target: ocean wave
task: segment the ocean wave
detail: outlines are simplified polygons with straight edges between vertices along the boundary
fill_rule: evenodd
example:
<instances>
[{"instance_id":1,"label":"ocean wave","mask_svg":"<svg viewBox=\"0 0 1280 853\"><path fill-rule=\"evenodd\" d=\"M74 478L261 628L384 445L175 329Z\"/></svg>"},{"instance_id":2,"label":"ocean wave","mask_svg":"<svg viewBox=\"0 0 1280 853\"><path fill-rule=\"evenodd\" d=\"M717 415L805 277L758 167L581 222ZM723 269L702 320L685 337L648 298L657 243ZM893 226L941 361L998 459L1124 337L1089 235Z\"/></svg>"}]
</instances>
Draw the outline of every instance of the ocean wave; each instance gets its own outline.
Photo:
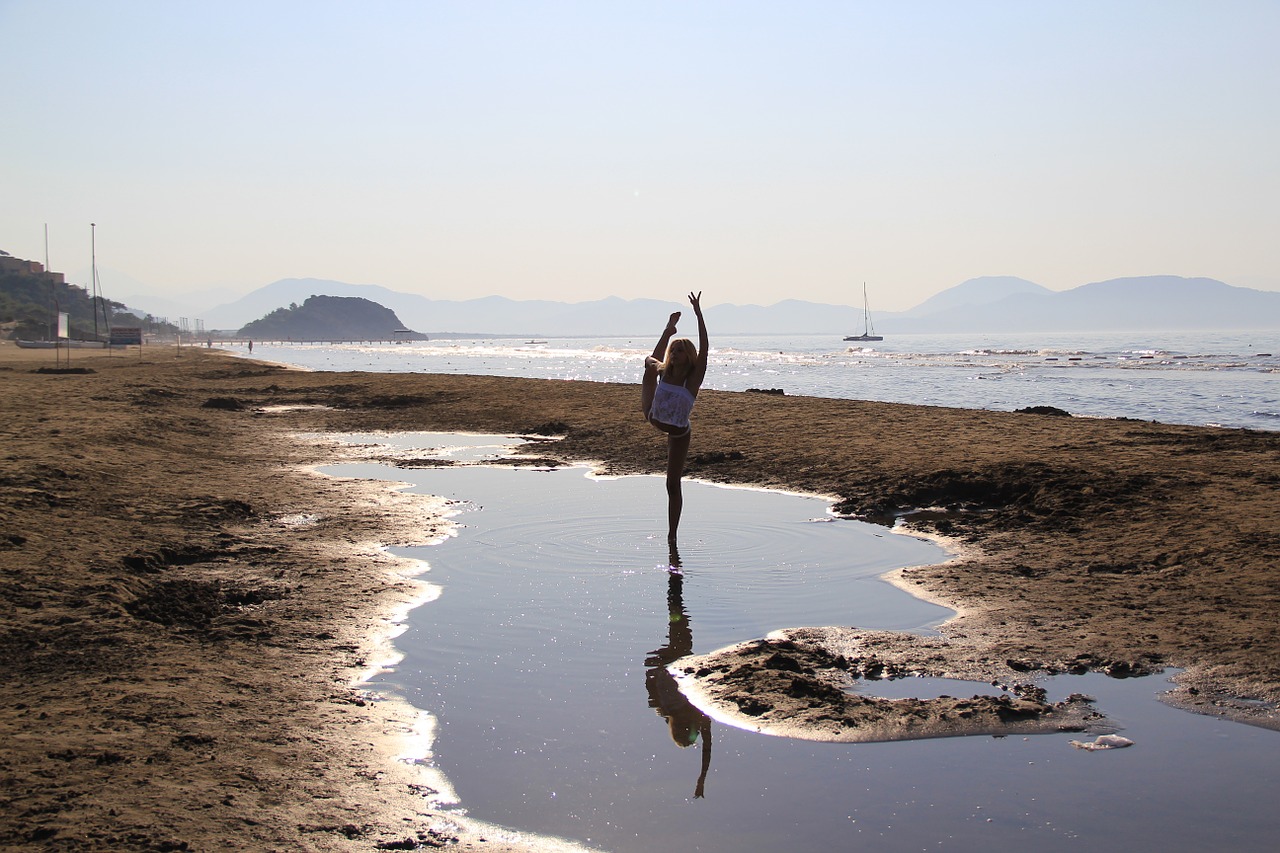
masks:
<instances>
[{"instance_id":1,"label":"ocean wave","mask_svg":"<svg viewBox=\"0 0 1280 853\"><path fill-rule=\"evenodd\" d=\"M704 388L738 392L754 386L783 387L788 395L831 397L1010 411L1032 405L1054 405L1077 414L1277 430L1280 426L1280 399L1272 376L1280 371L1280 359L1265 353L1268 346L1240 335L1178 335L1179 348L1144 343L1143 337L1101 334L1088 336L945 336L892 339L876 346L850 346L820 335L713 338L712 363ZM537 340L499 339L437 340L410 345L256 346L253 356L307 369L434 372L631 383L639 381L641 360L650 346L629 338Z\"/></svg>"}]
</instances>

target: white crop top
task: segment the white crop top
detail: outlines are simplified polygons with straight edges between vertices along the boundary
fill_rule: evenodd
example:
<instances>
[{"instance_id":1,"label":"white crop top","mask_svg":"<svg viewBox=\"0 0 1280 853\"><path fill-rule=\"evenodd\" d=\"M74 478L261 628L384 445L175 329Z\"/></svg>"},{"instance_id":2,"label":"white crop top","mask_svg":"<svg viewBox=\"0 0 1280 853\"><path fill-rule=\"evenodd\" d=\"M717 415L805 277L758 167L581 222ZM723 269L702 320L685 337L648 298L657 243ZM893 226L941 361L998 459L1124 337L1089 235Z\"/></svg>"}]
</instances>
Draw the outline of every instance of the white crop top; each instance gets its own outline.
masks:
<instances>
[{"instance_id":1,"label":"white crop top","mask_svg":"<svg viewBox=\"0 0 1280 853\"><path fill-rule=\"evenodd\" d=\"M694 395L685 386L661 380L658 384L649 414L650 419L675 427L684 428L690 425L689 419L695 400Z\"/></svg>"}]
</instances>

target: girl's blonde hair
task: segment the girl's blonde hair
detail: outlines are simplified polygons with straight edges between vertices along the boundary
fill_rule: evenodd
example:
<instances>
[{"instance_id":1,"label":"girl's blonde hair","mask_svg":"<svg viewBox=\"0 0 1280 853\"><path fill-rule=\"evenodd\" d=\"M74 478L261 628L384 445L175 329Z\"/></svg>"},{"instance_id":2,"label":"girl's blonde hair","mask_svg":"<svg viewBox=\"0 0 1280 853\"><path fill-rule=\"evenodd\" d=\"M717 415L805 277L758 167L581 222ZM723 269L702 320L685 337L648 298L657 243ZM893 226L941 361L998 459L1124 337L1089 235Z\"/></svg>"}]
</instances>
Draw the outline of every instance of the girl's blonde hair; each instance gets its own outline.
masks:
<instances>
[{"instance_id":1,"label":"girl's blonde hair","mask_svg":"<svg viewBox=\"0 0 1280 853\"><path fill-rule=\"evenodd\" d=\"M659 373L664 373L671 363L672 353L678 348L686 351L686 365L691 369L696 362L698 356L697 349L691 340L684 338L678 338L670 341L663 361L658 366Z\"/></svg>"}]
</instances>

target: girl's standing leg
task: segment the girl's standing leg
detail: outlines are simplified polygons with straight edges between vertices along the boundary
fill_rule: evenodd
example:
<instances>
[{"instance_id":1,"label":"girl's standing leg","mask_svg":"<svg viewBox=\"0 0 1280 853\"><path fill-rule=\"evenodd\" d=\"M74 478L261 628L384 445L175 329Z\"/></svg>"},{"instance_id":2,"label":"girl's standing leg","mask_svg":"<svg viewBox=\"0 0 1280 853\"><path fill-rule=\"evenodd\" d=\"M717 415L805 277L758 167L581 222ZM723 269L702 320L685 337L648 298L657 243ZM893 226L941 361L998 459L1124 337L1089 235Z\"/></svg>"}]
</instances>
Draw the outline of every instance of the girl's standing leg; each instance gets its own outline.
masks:
<instances>
[{"instance_id":1,"label":"girl's standing leg","mask_svg":"<svg viewBox=\"0 0 1280 853\"><path fill-rule=\"evenodd\" d=\"M668 462L666 484L669 500L669 520L668 543L675 543L683 505L681 480L690 444L691 432L686 432L683 436L668 436Z\"/></svg>"}]
</instances>

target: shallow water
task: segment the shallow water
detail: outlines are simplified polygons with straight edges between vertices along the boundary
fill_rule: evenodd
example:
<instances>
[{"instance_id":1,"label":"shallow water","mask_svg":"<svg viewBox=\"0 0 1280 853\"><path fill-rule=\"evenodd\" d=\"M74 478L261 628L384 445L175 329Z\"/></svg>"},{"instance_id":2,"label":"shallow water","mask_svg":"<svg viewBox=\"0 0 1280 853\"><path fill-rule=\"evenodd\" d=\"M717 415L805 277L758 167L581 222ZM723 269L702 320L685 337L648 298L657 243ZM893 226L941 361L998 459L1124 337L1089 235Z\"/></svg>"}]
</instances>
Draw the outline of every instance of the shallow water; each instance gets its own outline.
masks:
<instances>
[{"instance_id":1,"label":"shallow water","mask_svg":"<svg viewBox=\"0 0 1280 853\"><path fill-rule=\"evenodd\" d=\"M681 699L663 665L688 652L705 652L782 627L835 624L925 632L950 614L880 581L877 575L899 566L933 563L945 557L933 544L855 522L831 520L819 499L688 483L678 572L664 542L665 495L659 478L590 479L581 471L462 467L408 470L375 465L343 465L329 473L413 482L413 489L454 499L458 534L440 544L397 552L427 561L442 595L413 612L397 646L405 658L373 686L399 693L438 721L433 757L470 815L514 829L563 836L617 851L680 850L982 849L1026 842L1047 850L1270 850L1280 827L1273 794L1280 775L1280 734L1177 711L1154 700L1164 677L1118 681L1099 676L1065 677L1045 683L1053 697L1087 691L1136 746L1093 754L1070 747L1071 735L954 738L880 744L818 744L764 736L712 723ZM869 693L924 696L930 690L968 696L990 687L903 681L864 684ZM441 446L461 438L397 436L401 446ZM461 454L481 459L489 450Z\"/></svg>"}]
</instances>

